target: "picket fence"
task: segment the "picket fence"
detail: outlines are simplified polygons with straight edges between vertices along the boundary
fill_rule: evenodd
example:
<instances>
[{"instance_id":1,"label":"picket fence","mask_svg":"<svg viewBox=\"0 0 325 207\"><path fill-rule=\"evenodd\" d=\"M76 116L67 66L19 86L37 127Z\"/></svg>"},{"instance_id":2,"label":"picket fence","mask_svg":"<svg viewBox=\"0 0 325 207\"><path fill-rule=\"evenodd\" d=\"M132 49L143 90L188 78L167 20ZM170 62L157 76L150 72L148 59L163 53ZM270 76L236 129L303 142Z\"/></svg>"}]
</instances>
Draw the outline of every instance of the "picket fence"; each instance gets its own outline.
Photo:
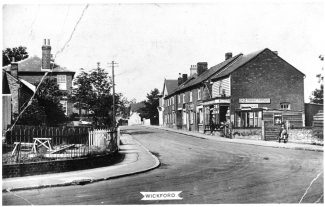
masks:
<instances>
[{"instance_id":1,"label":"picket fence","mask_svg":"<svg viewBox=\"0 0 325 207\"><path fill-rule=\"evenodd\" d=\"M118 148L119 148L120 138L120 130L119 127L116 131L112 131L107 129L95 129L91 131L89 131L89 135L88 142L90 149L92 146L99 147L108 147L109 145L113 145Z\"/></svg>"}]
</instances>

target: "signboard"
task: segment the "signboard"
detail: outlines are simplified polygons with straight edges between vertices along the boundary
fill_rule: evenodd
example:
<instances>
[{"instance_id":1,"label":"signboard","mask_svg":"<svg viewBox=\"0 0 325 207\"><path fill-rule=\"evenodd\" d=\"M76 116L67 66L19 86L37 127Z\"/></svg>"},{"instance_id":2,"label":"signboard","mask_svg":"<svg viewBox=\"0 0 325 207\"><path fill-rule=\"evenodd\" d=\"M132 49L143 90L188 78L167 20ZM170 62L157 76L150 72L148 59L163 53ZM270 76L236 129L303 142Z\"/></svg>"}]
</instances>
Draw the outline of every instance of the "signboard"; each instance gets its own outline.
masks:
<instances>
[{"instance_id":1,"label":"signboard","mask_svg":"<svg viewBox=\"0 0 325 207\"><path fill-rule=\"evenodd\" d=\"M207 105L212 105L222 103L230 103L230 99L216 99L214 100L202 103L202 105L206 106Z\"/></svg>"},{"instance_id":2,"label":"signboard","mask_svg":"<svg viewBox=\"0 0 325 207\"><path fill-rule=\"evenodd\" d=\"M254 108L258 108L258 104L240 104L240 109Z\"/></svg>"},{"instance_id":3,"label":"signboard","mask_svg":"<svg viewBox=\"0 0 325 207\"><path fill-rule=\"evenodd\" d=\"M239 103L269 103L271 102L270 98L239 98Z\"/></svg>"}]
</instances>

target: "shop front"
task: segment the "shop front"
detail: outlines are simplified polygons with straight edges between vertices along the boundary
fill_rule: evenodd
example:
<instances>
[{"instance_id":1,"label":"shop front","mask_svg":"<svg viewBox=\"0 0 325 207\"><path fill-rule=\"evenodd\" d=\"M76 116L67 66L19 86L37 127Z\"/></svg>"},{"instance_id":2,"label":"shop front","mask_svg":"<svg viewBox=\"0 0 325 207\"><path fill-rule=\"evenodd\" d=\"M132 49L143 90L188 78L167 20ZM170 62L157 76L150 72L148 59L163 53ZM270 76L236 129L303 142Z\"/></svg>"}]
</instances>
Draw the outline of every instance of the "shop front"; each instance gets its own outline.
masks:
<instances>
[{"instance_id":1,"label":"shop front","mask_svg":"<svg viewBox=\"0 0 325 207\"><path fill-rule=\"evenodd\" d=\"M230 99L214 99L216 100L212 100L205 102L202 103L203 109L204 121L204 125L207 126L213 124L214 124L219 128L225 123L230 121Z\"/></svg>"}]
</instances>

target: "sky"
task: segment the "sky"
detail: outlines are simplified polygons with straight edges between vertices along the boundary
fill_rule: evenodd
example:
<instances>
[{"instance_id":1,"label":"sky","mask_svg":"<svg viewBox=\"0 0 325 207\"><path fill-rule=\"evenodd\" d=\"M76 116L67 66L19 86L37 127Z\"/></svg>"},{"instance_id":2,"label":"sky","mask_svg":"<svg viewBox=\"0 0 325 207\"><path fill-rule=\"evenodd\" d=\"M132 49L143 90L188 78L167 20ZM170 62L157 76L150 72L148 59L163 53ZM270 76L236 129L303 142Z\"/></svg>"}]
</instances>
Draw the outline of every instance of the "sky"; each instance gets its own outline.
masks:
<instances>
[{"instance_id":1,"label":"sky","mask_svg":"<svg viewBox=\"0 0 325 207\"><path fill-rule=\"evenodd\" d=\"M203 3L196 2L160 3L135 2L129 3L112 3L108 4L100 3L86 5L87 1L78 4L67 1L62 1L58 4L38 4L34 3L24 4L2 4L2 49L20 46L26 46L30 56L36 55L41 57L41 47L45 38L51 40L52 52L55 56L55 62L60 65L78 73L81 68L89 70L97 67L97 62L111 74L110 62L114 61L119 64L115 69L116 92L121 93L130 100L134 98L138 101L145 100L147 93L156 88L162 91L164 79L177 79L179 73L189 73L191 65L201 62L208 62L209 68L225 60L225 52L232 52L234 56L239 53L245 54L266 48L276 51L281 57L306 75L305 82L305 101L308 102L312 91L319 86L316 76L324 65L318 57L324 54L324 2L320 0L302 1L268 1L210 1Z\"/></svg>"}]
</instances>

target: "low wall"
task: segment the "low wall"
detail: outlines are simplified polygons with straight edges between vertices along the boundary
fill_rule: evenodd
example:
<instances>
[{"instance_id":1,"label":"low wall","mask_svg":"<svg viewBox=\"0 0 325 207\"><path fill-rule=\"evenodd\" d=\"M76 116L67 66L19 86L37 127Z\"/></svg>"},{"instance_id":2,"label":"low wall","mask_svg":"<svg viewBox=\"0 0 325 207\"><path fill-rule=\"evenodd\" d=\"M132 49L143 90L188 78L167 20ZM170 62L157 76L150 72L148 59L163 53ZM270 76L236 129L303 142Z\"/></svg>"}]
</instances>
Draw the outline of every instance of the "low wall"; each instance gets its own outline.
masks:
<instances>
[{"instance_id":1,"label":"low wall","mask_svg":"<svg viewBox=\"0 0 325 207\"><path fill-rule=\"evenodd\" d=\"M289 129L288 133L289 135L289 142L298 143L312 144L323 145L323 138L321 137L317 137L313 129L307 129L303 128L301 129Z\"/></svg>"},{"instance_id":2,"label":"low wall","mask_svg":"<svg viewBox=\"0 0 325 207\"><path fill-rule=\"evenodd\" d=\"M233 129L232 138L241 139L261 140L262 134L262 129L260 128L247 129L241 128L235 128Z\"/></svg>"},{"instance_id":3,"label":"low wall","mask_svg":"<svg viewBox=\"0 0 325 207\"><path fill-rule=\"evenodd\" d=\"M106 166L114 164L119 162L124 159L124 155L117 152L111 154L105 155L99 155L82 158L63 160L59 160L38 162L22 164L7 164L3 165L2 170L2 178L18 177L34 175L53 173L57 173L71 171L89 169L93 168Z\"/></svg>"}]
</instances>

